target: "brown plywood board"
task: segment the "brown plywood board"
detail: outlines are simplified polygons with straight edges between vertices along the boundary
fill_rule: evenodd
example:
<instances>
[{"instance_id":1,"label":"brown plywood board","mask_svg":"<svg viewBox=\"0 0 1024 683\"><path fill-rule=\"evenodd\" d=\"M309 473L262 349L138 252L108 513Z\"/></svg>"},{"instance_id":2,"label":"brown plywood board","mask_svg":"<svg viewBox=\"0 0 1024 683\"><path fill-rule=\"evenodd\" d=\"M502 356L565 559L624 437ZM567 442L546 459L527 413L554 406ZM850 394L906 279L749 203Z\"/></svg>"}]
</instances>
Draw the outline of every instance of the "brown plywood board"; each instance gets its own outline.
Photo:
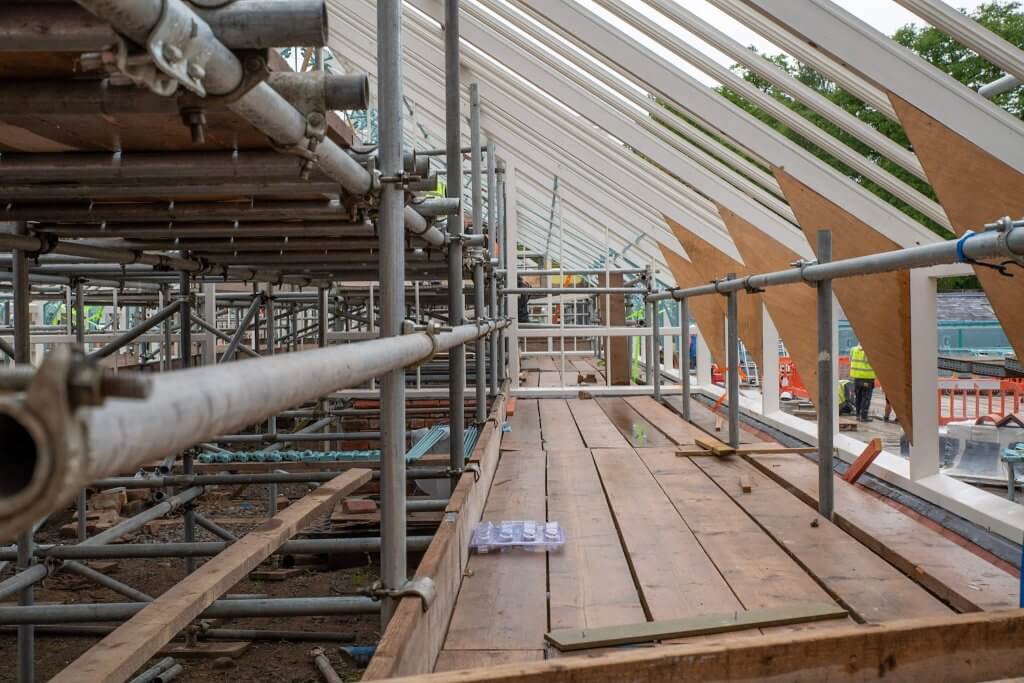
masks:
<instances>
[{"instance_id":1,"label":"brown plywood board","mask_svg":"<svg viewBox=\"0 0 1024 683\"><path fill-rule=\"evenodd\" d=\"M666 216L662 216L687 253L705 283L723 277L731 272L741 276L752 273L748 266L733 259L713 246L695 233ZM763 364L763 318L762 295L742 292L738 294L739 335L741 340L758 365ZM710 297L717 301L723 316L727 314L726 298L721 296Z\"/></svg>"},{"instance_id":2,"label":"brown plywood board","mask_svg":"<svg viewBox=\"0 0 1024 683\"><path fill-rule=\"evenodd\" d=\"M762 296L781 339L794 363L813 403L817 404L817 347L815 313L816 309L816 289L801 283L767 288ZM719 203L718 210L747 267L753 272L769 272L788 269L800 256Z\"/></svg>"},{"instance_id":3,"label":"brown plywood board","mask_svg":"<svg viewBox=\"0 0 1024 683\"><path fill-rule=\"evenodd\" d=\"M891 92L889 96L931 184L957 235L962 235L968 230L981 231L985 225L1007 215L1015 219L1024 216L1024 176ZM1007 278L988 268L975 266L975 271L1018 358L1024 358L1024 275L1015 267L1015 277Z\"/></svg>"},{"instance_id":4,"label":"brown plywood board","mask_svg":"<svg viewBox=\"0 0 1024 683\"><path fill-rule=\"evenodd\" d=\"M724 357L725 343L724 317L720 306L712 297L706 296L693 298L689 303L688 308L708 347L713 361L721 367L726 367L726 361ZM688 261L660 242L659 247L678 287L688 287L697 286L705 283L692 263Z\"/></svg>"},{"instance_id":5,"label":"brown plywood board","mask_svg":"<svg viewBox=\"0 0 1024 683\"><path fill-rule=\"evenodd\" d=\"M913 442L911 379L911 346L909 276L907 270L839 279L833 282L834 291L878 378L908 439ZM782 168L774 168L774 173L809 242L815 245L817 230L827 227L832 230L832 259L837 260L863 256L898 249L899 245L788 174Z\"/></svg>"}]
</instances>

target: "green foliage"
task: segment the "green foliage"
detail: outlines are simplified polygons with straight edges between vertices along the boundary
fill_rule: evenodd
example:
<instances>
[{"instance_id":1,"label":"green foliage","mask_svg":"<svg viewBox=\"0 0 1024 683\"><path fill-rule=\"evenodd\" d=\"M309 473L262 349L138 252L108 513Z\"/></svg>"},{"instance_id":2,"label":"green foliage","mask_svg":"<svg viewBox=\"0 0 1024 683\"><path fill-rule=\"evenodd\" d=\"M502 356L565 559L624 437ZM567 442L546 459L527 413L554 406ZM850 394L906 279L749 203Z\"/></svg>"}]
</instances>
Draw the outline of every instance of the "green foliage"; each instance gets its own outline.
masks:
<instances>
[{"instance_id":1,"label":"green foliage","mask_svg":"<svg viewBox=\"0 0 1024 683\"><path fill-rule=\"evenodd\" d=\"M896 30L893 39L974 90L1002 76L1003 71L933 27L910 24ZM901 145L910 148L910 143L901 126L807 66L782 54L763 56L811 88ZM928 184L879 154L865 144L797 101L774 85L740 65L733 65L733 70L748 82L830 133L847 145L931 198L936 199L934 191ZM834 158L726 86L720 86L718 92L823 161L942 236L951 239L952 234L904 202ZM1018 1L997 0L978 6L968 15L1016 46L1024 48L1024 14ZM1024 119L1024 86L995 97L995 102L1017 117ZM694 121L680 112L673 111L695 126ZM728 145L721 137L704 128L703 130Z\"/></svg>"}]
</instances>

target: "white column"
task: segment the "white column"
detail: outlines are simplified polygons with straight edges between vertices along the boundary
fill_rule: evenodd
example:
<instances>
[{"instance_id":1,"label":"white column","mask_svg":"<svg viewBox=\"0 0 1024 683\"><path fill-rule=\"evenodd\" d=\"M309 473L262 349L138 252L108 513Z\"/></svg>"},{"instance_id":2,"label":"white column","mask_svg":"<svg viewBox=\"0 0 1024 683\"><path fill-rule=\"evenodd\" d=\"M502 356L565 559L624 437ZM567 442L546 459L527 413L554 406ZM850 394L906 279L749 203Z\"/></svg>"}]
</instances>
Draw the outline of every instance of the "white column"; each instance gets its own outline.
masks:
<instances>
[{"instance_id":1,"label":"white column","mask_svg":"<svg viewBox=\"0 0 1024 683\"><path fill-rule=\"evenodd\" d=\"M696 337L697 342L696 355L696 384L699 386L712 384L712 377L711 367L712 361L710 351L704 338L698 329Z\"/></svg>"},{"instance_id":2,"label":"white column","mask_svg":"<svg viewBox=\"0 0 1024 683\"><path fill-rule=\"evenodd\" d=\"M511 160L506 163L505 181L506 185L506 229L505 256L508 287L512 288L517 286L517 225L518 218L516 176L516 166ZM510 388L515 389L519 388L520 363L519 357L518 316L518 295L508 296L508 309L512 324L507 328L509 343L509 356L508 360L510 376Z\"/></svg>"},{"instance_id":3,"label":"white column","mask_svg":"<svg viewBox=\"0 0 1024 683\"><path fill-rule=\"evenodd\" d=\"M925 271L910 270L911 357L912 387L912 413L914 440L910 450L910 479L917 480L939 473L940 460L938 431L939 427L936 407L937 385L937 359L936 280Z\"/></svg>"},{"instance_id":4,"label":"white column","mask_svg":"<svg viewBox=\"0 0 1024 683\"><path fill-rule=\"evenodd\" d=\"M778 353L779 335L766 307L762 304L763 310L762 314L763 324L762 330L763 350L763 357L760 361L761 365L762 414L766 415L777 412L780 408L780 392L778 379L779 375L779 358Z\"/></svg>"}]
</instances>

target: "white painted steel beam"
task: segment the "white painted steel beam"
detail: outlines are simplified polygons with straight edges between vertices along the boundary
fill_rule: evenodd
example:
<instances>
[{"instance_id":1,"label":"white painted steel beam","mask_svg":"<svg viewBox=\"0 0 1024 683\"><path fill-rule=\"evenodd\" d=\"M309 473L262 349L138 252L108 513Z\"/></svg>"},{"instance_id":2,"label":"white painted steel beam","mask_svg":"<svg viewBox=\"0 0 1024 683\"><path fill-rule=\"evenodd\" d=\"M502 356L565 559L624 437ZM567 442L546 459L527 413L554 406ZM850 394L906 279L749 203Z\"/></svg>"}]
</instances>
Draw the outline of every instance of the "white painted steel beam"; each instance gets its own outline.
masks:
<instances>
[{"instance_id":1,"label":"white painted steel beam","mask_svg":"<svg viewBox=\"0 0 1024 683\"><path fill-rule=\"evenodd\" d=\"M925 227L862 188L854 180L842 175L765 124L755 120L726 100L575 3L550 3L539 0L519 0L536 16L583 48L609 61L658 92L676 106L691 113L732 139L755 150L813 189L903 246L933 242L940 238ZM767 231L765 226L754 220L753 225Z\"/></svg>"},{"instance_id":2,"label":"white painted steel beam","mask_svg":"<svg viewBox=\"0 0 1024 683\"><path fill-rule=\"evenodd\" d=\"M782 24L798 35L854 69L880 87L892 92L969 140L979 147L1019 172L1024 172L1024 123L846 11L827 0L743 0L751 7Z\"/></svg>"}]
</instances>

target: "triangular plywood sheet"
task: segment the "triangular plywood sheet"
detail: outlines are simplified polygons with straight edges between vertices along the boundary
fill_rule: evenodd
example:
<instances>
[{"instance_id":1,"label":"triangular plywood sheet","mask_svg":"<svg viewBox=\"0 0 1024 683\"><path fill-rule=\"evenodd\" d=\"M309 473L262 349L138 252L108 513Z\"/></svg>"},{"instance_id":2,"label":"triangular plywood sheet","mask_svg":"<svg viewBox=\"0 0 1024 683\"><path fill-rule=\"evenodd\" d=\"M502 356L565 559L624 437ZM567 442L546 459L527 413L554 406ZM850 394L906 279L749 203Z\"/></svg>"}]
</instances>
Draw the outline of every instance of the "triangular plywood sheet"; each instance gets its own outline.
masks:
<instances>
[{"instance_id":1,"label":"triangular plywood sheet","mask_svg":"<svg viewBox=\"0 0 1024 683\"><path fill-rule=\"evenodd\" d=\"M834 280L833 289L871 363L900 423L911 443L913 439L912 425L911 360L909 297L909 272L897 271ZM899 245L780 169L774 167L773 171L809 243L815 244L818 229L832 230L833 261L899 249Z\"/></svg>"},{"instance_id":2,"label":"triangular plywood sheet","mask_svg":"<svg viewBox=\"0 0 1024 683\"><path fill-rule=\"evenodd\" d=\"M762 296L778 332L803 381L812 401L816 404L818 392L817 379L816 290L805 283L766 288ZM756 273L772 272L788 269L800 256L719 203L718 210L747 268Z\"/></svg>"},{"instance_id":3,"label":"triangular plywood sheet","mask_svg":"<svg viewBox=\"0 0 1024 683\"><path fill-rule=\"evenodd\" d=\"M890 93L890 98L931 184L957 235L961 237L967 230L982 231L985 225L1006 216L1016 219L1024 217L1024 175L995 158L955 132L897 96ZM1024 358L1024 270L1011 266L1012 278L1003 276L990 268L975 266L975 271L1018 358Z\"/></svg>"},{"instance_id":4,"label":"triangular plywood sheet","mask_svg":"<svg viewBox=\"0 0 1024 683\"><path fill-rule=\"evenodd\" d=\"M741 275L752 273L747 266L733 259L668 216L663 216L666 222L687 253L705 283L724 276L731 272ZM739 335L748 352L759 366L763 366L763 308L762 295L742 292L738 295ZM727 306L725 296L709 296L716 301L722 316L726 316Z\"/></svg>"},{"instance_id":5,"label":"triangular plywood sheet","mask_svg":"<svg viewBox=\"0 0 1024 683\"><path fill-rule=\"evenodd\" d=\"M726 367L726 361L723 357L725 346L724 318L720 309L712 297L704 296L691 299L688 307L689 311L709 348L712 358L719 367ZM675 280L676 286L681 288L697 286L705 283L693 265L667 246L659 242L658 245Z\"/></svg>"}]
</instances>

